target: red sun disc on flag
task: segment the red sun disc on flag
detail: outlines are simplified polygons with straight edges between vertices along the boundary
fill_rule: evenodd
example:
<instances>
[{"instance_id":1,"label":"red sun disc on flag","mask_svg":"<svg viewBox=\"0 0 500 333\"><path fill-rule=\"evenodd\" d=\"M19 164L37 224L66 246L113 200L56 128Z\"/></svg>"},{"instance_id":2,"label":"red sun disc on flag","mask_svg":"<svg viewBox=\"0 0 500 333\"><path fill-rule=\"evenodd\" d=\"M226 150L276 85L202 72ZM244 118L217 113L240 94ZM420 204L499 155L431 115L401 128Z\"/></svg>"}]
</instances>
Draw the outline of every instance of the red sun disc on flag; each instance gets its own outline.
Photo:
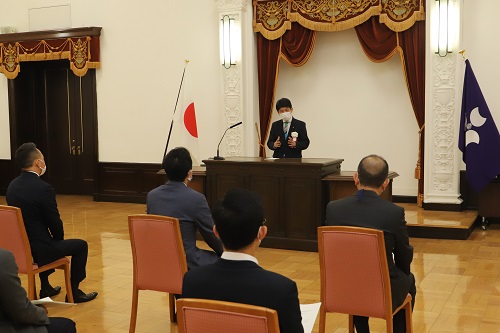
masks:
<instances>
[{"instance_id":1,"label":"red sun disc on flag","mask_svg":"<svg viewBox=\"0 0 500 333\"><path fill-rule=\"evenodd\" d=\"M184 124L187 130L190 134L192 136L196 138L198 138L197 126L196 119L194 103L190 103L192 104L189 104L184 113Z\"/></svg>"}]
</instances>

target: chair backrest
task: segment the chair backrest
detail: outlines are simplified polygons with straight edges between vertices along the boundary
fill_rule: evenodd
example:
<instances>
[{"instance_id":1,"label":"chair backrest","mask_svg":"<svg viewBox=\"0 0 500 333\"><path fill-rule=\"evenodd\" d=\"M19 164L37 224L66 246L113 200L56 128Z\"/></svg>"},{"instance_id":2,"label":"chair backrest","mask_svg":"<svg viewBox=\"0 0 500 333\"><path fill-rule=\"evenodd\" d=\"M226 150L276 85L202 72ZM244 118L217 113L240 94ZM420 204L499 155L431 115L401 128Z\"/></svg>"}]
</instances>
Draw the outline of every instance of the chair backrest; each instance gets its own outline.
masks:
<instances>
[{"instance_id":1,"label":"chair backrest","mask_svg":"<svg viewBox=\"0 0 500 333\"><path fill-rule=\"evenodd\" d=\"M187 263L181 236L179 223L178 219L170 217L144 214L129 215L129 231L133 257L134 273L134 282L140 290L148 290L161 291L170 293L181 294L183 277L187 269Z\"/></svg>"},{"instance_id":2,"label":"chair backrest","mask_svg":"<svg viewBox=\"0 0 500 333\"><path fill-rule=\"evenodd\" d=\"M33 270L33 261L30 246L20 208L10 206L0 205L0 247L8 250L12 252L15 258L19 273L27 274Z\"/></svg>"},{"instance_id":3,"label":"chair backrest","mask_svg":"<svg viewBox=\"0 0 500 333\"><path fill-rule=\"evenodd\" d=\"M213 300L195 299L178 299L177 304L178 333L215 333L226 332L249 333L279 333L279 327L278 316L276 310L262 307L244 304Z\"/></svg>"},{"instance_id":4,"label":"chair backrest","mask_svg":"<svg viewBox=\"0 0 500 333\"><path fill-rule=\"evenodd\" d=\"M390 281L386 255L383 231L365 228L336 226L318 227L318 248L320 261L321 293L320 298L325 307L327 312L333 312L388 319L392 317L392 305Z\"/></svg>"}]
</instances>

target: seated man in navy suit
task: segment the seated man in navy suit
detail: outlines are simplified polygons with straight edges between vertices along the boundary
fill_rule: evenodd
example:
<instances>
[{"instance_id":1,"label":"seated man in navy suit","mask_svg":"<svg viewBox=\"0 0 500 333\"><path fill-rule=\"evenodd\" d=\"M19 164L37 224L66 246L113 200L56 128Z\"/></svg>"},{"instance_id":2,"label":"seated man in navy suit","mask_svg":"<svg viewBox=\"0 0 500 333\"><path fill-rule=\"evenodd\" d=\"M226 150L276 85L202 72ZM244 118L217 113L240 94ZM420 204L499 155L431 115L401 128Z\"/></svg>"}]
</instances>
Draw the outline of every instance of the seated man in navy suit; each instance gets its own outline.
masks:
<instances>
[{"instance_id":1,"label":"seated man in navy suit","mask_svg":"<svg viewBox=\"0 0 500 333\"><path fill-rule=\"evenodd\" d=\"M265 270L258 265L255 253L261 241L267 235L263 207L255 194L244 190L234 189L227 192L222 202L217 205L212 212L215 224L214 231L220 238L224 246L224 252L221 257L216 263L197 268L189 271L184 276L182 298L196 298L226 301L266 307L277 311L279 321L280 331L286 333L303 333L297 287L295 282L279 274Z\"/></svg>"},{"instance_id":2,"label":"seated man in navy suit","mask_svg":"<svg viewBox=\"0 0 500 333\"><path fill-rule=\"evenodd\" d=\"M274 151L273 156L275 158L302 158L302 151L308 148L310 141L307 134L306 124L304 122L292 117L293 108L290 100L286 98L282 98L276 102L276 109L281 119L272 124L267 143L268 148Z\"/></svg>"},{"instance_id":3,"label":"seated man in navy suit","mask_svg":"<svg viewBox=\"0 0 500 333\"><path fill-rule=\"evenodd\" d=\"M384 199L380 198L380 194L384 191L389 182L387 178L389 169L386 160L376 155L370 155L362 159L354 176L354 182L358 189L357 193L349 197L330 202L327 206L326 213L326 225L333 225L362 227L383 230L390 278L393 310L402 304L408 293L412 295L412 309L415 301L416 288L414 275L410 271L410 267L413 257L413 248L410 244L406 225L404 209ZM403 309L393 316L394 333L406 333L405 311ZM354 324L358 333L369 333L368 317L354 316Z\"/></svg>"},{"instance_id":4,"label":"seated man in navy suit","mask_svg":"<svg viewBox=\"0 0 500 333\"><path fill-rule=\"evenodd\" d=\"M222 253L223 249L221 241L215 235L213 231L213 222L211 213L206 199L204 195L186 186L192 180L192 160L189 152L186 148L178 147L169 151L163 159L162 166L168 178L167 183L156 188L149 192L147 196L147 213L172 217L179 219L181 234L187 262L189 269L215 262ZM214 250L212 251L201 249L196 246L196 234L198 230L205 241Z\"/></svg>"},{"instance_id":5,"label":"seated man in navy suit","mask_svg":"<svg viewBox=\"0 0 500 333\"><path fill-rule=\"evenodd\" d=\"M7 204L21 209L22 214L34 260L39 265L44 265L66 256L71 256L71 285L75 303L80 303L90 301L96 298L98 292L85 293L79 289L79 285L86 277L86 266L88 254L88 245L86 241L79 239L64 239L64 227L57 206L55 190L52 186L41 179L47 169L44 156L33 142L23 144L16 150L15 159L22 171L18 177L11 181L7 189L6 198ZM49 282L48 277L54 270L39 273L41 283L40 298L56 296L60 291L60 286L52 287Z\"/></svg>"}]
</instances>

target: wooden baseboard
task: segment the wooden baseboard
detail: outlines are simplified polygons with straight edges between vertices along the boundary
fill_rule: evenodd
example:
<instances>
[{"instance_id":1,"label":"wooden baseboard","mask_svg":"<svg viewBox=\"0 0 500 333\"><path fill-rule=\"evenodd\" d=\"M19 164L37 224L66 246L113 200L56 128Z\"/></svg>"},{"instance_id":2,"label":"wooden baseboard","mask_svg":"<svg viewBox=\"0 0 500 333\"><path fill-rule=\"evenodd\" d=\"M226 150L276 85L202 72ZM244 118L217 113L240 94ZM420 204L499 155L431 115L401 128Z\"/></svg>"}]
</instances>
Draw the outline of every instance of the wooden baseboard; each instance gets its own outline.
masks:
<instances>
[{"instance_id":1,"label":"wooden baseboard","mask_svg":"<svg viewBox=\"0 0 500 333\"><path fill-rule=\"evenodd\" d=\"M424 202L422 206L425 210L440 211L462 211L462 205L460 204L452 204L432 203L426 203Z\"/></svg>"},{"instance_id":2,"label":"wooden baseboard","mask_svg":"<svg viewBox=\"0 0 500 333\"><path fill-rule=\"evenodd\" d=\"M413 196L395 195L393 193L392 197L392 201L395 203L417 203L417 196Z\"/></svg>"},{"instance_id":3,"label":"wooden baseboard","mask_svg":"<svg viewBox=\"0 0 500 333\"><path fill-rule=\"evenodd\" d=\"M161 164L135 163L105 162L100 162L98 165L98 172L99 178L97 191L94 194L94 200L99 201L124 202L133 203L145 203L147 194L151 190L164 183L165 175L159 175L158 172L161 168Z\"/></svg>"}]
</instances>

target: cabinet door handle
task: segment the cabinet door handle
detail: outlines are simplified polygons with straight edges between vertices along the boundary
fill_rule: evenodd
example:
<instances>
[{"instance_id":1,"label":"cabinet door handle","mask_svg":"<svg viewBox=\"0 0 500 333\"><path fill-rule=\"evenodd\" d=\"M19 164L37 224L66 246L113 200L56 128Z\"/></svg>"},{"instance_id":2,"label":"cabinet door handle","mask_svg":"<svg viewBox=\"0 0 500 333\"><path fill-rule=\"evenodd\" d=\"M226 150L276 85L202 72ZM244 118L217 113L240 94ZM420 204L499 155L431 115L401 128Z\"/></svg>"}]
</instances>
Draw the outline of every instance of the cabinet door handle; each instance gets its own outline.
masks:
<instances>
[{"instance_id":1,"label":"cabinet door handle","mask_svg":"<svg viewBox=\"0 0 500 333\"><path fill-rule=\"evenodd\" d=\"M71 155L76 155L75 148L75 146L71 146Z\"/></svg>"},{"instance_id":2,"label":"cabinet door handle","mask_svg":"<svg viewBox=\"0 0 500 333\"><path fill-rule=\"evenodd\" d=\"M79 146L77 146L77 149L78 155L81 155L81 147Z\"/></svg>"}]
</instances>

